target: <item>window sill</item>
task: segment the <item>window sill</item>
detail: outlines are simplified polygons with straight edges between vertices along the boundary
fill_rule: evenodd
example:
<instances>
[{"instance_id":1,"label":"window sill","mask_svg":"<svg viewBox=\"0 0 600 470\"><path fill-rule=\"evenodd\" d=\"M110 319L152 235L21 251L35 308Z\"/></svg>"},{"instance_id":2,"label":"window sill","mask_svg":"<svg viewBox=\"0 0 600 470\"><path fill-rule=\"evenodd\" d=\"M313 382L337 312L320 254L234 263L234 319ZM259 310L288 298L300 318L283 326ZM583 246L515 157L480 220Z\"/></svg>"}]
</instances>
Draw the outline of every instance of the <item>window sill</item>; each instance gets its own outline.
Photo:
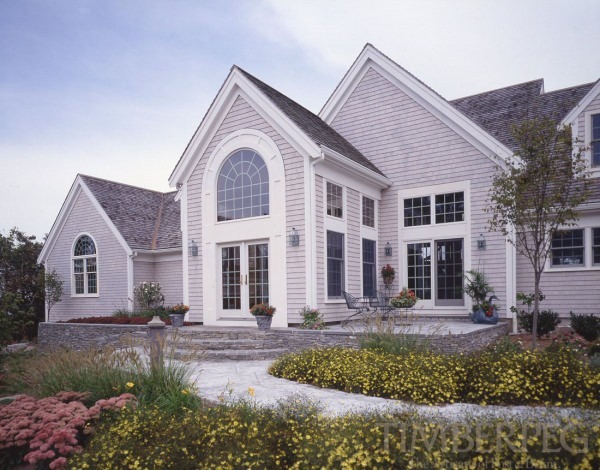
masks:
<instances>
[{"instance_id":1,"label":"window sill","mask_svg":"<svg viewBox=\"0 0 600 470\"><path fill-rule=\"evenodd\" d=\"M594 265L592 266L584 266L562 267L547 267L544 269L544 273L561 272L575 272L596 271L600 270L600 265Z\"/></svg>"},{"instance_id":2,"label":"window sill","mask_svg":"<svg viewBox=\"0 0 600 470\"><path fill-rule=\"evenodd\" d=\"M71 298L98 298L99 296L99 294L71 294Z\"/></svg>"},{"instance_id":3,"label":"window sill","mask_svg":"<svg viewBox=\"0 0 600 470\"><path fill-rule=\"evenodd\" d=\"M325 302L327 304L344 304L346 303L345 299L341 298L341 299L334 298L336 299L331 299L327 298Z\"/></svg>"}]
</instances>

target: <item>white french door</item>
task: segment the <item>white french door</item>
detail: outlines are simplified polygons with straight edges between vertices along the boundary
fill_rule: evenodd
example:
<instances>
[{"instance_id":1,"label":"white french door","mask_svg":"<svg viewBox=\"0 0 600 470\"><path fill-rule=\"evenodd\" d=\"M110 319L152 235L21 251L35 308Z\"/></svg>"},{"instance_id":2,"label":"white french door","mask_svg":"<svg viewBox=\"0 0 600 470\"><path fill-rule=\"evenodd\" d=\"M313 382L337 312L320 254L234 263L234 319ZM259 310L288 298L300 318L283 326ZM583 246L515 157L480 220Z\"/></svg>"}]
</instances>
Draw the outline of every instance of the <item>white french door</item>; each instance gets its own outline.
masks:
<instances>
[{"instance_id":1,"label":"white french door","mask_svg":"<svg viewBox=\"0 0 600 470\"><path fill-rule=\"evenodd\" d=\"M219 309L221 318L237 318L250 317L249 309L254 305L260 303L269 303L269 243L244 242L234 244L221 245L220 250L221 262L220 273L220 294Z\"/></svg>"}]
</instances>

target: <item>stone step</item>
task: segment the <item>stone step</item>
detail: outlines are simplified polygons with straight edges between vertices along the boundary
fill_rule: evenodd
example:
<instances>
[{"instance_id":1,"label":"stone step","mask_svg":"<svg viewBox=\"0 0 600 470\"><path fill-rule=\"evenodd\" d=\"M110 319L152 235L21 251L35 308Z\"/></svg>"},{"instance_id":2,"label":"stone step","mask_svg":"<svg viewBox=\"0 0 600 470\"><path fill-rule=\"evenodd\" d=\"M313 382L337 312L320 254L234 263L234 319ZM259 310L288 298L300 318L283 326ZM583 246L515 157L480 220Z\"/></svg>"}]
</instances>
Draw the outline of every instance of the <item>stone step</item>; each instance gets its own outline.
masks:
<instances>
[{"instance_id":1,"label":"stone step","mask_svg":"<svg viewBox=\"0 0 600 470\"><path fill-rule=\"evenodd\" d=\"M268 341L263 338L261 339L218 339L212 338L208 339L196 338L179 340L176 345L176 349L199 350L223 350L227 349L236 350L254 350L267 348L271 348L284 345L281 341Z\"/></svg>"},{"instance_id":2,"label":"stone step","mask_svg":"<svg viewBox=\"0 0 600 470\"><path fill-rule=\"evenodd\" d=\"M255 360L273 359L289 351L283 348L278 349L268 349L246 350L227 349L215 350L206 350L201 352L197 360L215 362L222 361ZM175 359L179 359L186 356L187 351L175 351Z\"/></svg>"},{"instance_id":3,"label":"stone step","mask_svg":"<svg viewBox=\"0 0 600 470\"><path fill-rule=\"evenodd\" d=\"M227 339L231 340L242 339L259 339L274 338L278 335L272 333L257 331L259 330L232 331L216 330L209 330L205 331L194 331L188 332L184 331L179 333L182 338L190 338L195 340L216 339Z\"/></svg>"}]
</instances>

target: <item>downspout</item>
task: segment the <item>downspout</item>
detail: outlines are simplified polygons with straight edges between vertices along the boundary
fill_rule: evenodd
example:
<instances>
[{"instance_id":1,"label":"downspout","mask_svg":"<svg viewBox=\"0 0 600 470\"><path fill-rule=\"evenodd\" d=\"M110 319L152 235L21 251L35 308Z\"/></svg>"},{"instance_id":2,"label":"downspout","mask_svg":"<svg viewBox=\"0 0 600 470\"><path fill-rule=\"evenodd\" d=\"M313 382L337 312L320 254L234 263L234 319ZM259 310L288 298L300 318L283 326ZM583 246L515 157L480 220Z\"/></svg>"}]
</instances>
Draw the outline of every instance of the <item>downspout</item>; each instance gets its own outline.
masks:
<instances>
[{"instance_id":1,"label":"downspout","mask_svg":"<svg viewBox=\"0 0 600 470\"><path fill-rule=\"evenodd\" d=\"M316 308L318 300L317 289L317 275L316 268L317 264L316 227L316 211L315 202L316 186L315 181L316 177L315 170L315 166L319 163L324 161L325 157L323 150L321 150L320 154L315 157L311 157L312 159L309 164L309 189L308 219L311 223L307 225L310 230L306 230L306 239L311 243L307 243L307 248L310 248L310 252L307 258L308 262L307 271L310 287L309 291L310 295L308 299L311 307Z\"/></svg>"},{"instance_id":2,"label":"downspout","mask_svg":"<svg viewBox=\"0 0 600 470\"><path fill-rule=\"evenodd\" d=\"M134 306L134 266L133 259L138 256L138 251L133 251L131 255L129 255L128 260L128 285L129 283L128 290L128 310L133 312Z\"/></svg>"}]
</instances>

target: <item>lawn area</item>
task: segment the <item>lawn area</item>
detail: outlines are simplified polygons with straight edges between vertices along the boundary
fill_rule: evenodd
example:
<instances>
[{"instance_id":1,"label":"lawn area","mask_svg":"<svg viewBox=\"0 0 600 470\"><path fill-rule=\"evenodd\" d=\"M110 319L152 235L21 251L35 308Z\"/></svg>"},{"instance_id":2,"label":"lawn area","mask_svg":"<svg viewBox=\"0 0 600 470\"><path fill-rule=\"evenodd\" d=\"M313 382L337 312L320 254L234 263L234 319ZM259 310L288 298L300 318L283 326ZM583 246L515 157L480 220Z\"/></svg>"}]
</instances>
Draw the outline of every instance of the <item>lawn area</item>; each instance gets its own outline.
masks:
<instances>
[{"instance_id":1,"label":"lawn area","mask_svg":"<svg viewBox=\"0 0 600 470\"><path fill-rule=\"evenodd\" d=\"M194 393L202 390L202 383L193 383L186 365L167 357L164 367L152 368L136 350L75 352L63 351L47 355L32 353L1 355L0 395L20 393L28 395L0 405L0 468L9 468L24 460L37 463L38 468L437 468L502 468L509 461L514 467L541 468L600 468L599 394L592 395L599 385L598 372L577 354L561 349L541 357L500 343L494 349L470 358L459 356L438 357L421 350L403 351L395 355L381 351L379 347L357 350L329 349L284 356L273 364L273 369L293 370L293 363L302 374L311 372L320 387L345 375L348 383L355 383L353 392L363 393L366 385L382 393L393 380L411 384L412 395L399 392L398 398L416 403L445 403L468 400L456 392L466 385L460 375L479 368L480 383L470 388L480 394L470 402L517 404L537 402L509 390L525 388L530 395L542 382L551 390L555 381L570 380L582 393L570 393L565 385L554 393L564 393L562 405L576 407L562 412L541 406L529 413L481 416L437 417L413 410L400 412L374 411L330 415L317 403L299 397L270 406L261 406L251 397L229 403L200 401ZM555 398L539 395L537 404L559 405ZM365 373L364 364L372 364L371 374L380 366L380 371L370 377ZM591 388L589 394L577 379ZM504 376L512 377L512 386ZM525 376L529 382L518 382Z\"/></svg>"}]
</instances>

